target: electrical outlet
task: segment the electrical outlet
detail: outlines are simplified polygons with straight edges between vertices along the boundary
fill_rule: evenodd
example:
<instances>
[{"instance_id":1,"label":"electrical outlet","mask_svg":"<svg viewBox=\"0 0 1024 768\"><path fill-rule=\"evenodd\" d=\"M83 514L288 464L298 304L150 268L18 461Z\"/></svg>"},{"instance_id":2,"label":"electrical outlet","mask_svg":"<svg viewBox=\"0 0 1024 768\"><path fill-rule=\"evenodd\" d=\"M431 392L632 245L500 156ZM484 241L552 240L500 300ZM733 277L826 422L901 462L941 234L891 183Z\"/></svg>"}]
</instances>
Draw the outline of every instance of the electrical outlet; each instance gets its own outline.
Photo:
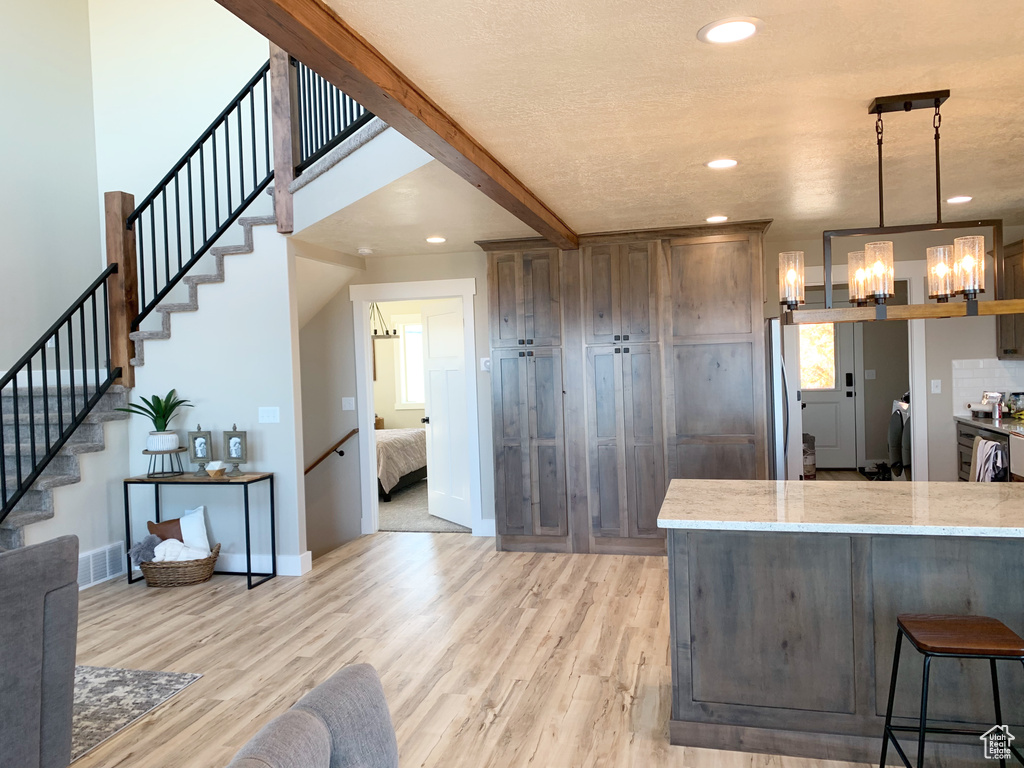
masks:
<instances>
[{"instance_id":1,"label":"electrical outlet","mask_svg":"<svg viewBox=\"0 0 1024 768\"><path fill-rule=\"evenodd\" d=\"M259 423L280 423L280 407L259 407L258 412L258 419Z\"/></svg>"},{"instance_id":2,"label":"electrical outlet","mask_svg":"<svg viewBox=\"0 0 1024 768\"><path fill-rule=\"evenodd\" d=\"M342 397L342 411L355 411L355 397Z\"/></svg>"},{"instance_id":3,"label":"electrical outlet","mask_svg":"<svg viewBox=\"0 0 1024 768\"><path fill-rule=\"evenodd\" d=\"M480 370L483 372L490 372L492 368L491 359L489 358L480 358Z\"/></svg>"},{"instance_id":4,"label":"electrical outlet","mask_svg":"<svg viewBox=\"0 0 1024 768\"><path fill-rule=\"evenodd\" d=\"M935 380L931 380L931 394L940 394L942 390L942 382L939 378Z\"/></svg>"},{"instance_id":5,"label":"electrical outlet","mask_svg":"<svg viewBox=\"0 0 1024 768\"><path fill-rule=\"evenodd\" d=\"M865 380L876 380L876 369L865 369L864 376Z\"/></svg>"}]
</instances>

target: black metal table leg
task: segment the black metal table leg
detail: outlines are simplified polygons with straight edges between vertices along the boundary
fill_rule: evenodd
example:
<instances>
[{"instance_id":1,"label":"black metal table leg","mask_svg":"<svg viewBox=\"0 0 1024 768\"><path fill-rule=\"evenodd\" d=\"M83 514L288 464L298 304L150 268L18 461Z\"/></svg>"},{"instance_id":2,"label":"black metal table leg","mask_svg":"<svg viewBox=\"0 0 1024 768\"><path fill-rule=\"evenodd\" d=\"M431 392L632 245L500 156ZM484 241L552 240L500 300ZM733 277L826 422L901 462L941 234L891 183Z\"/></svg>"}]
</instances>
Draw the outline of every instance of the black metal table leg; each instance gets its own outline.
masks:
<instances>
[{"instance_id":1,"label":"black metal table leg","mask_svg":"<svg viewBox=\"0 0 1024 768\"><path fill-rule=\"evenodd\" d=\"M244 504L245 529L246 547L246 563L247 589L253 589L251 554L250 512L249 499L249 488L248 484L243 484Z\"/></svg>"},{"instance_id":2,"label":"black metal table leg","mask_svg":"<svg viewBox=\"0 0 1024 768\"><path fill-rule=\"evenodd\" d=\"M123 483L125 524L126 559L128 583L131 584L143 579L143 577L133 578L133 568L130 555L128 553L132 545L130 506L130 492L128 483Z\"/></svg>"},{"instance_id":3,"label":"black metal table leg","mask_svg":"<svg viewBox=\"0 0 1024 768\"><path fill-rule=\"evenodd\" d=\"M162 522L161 517L160 494L160 483L154 484L155 508L156 523Z\"/></svg>"},{"instance_id":4,"label":"black metal table leg","mask_svg":"<svg viewBox=\"0 0 1024 768\"><path fill-rule=\"evenodd\" d=\"M931 655L925 654L924 658L923 669L922 690L919 732L917 763L918 768L923 768L924 764L924 758L926 731L928 694L929 679Z\"/></svg>"},{"instance_id":5,"label":"black metal table leg","mask_svg":"<svg viewBox=\"0 0 1024 768\"><path fill-rule=\"evenodd\" d=\"M277 572L276 539L276 524L275 497L274 478L272 474L269 478L270 506L270 522L271 544L271 554L272 564L271 575L276 578Z\"/></svg>"},{"instance_id":6,"label":"black metal table leg","mask_svg":"<svg viewBox=\"0 0 1024 768\"><path fill-rule=\"evenodd\" d=\"M1001 705L996 664L996 659L990 659L990 667L992 683L995 715L997 717L995 722L998 727L1004 725L1001 710ZM1005 768L1006 764L1005 758L999 758L1000 768Z\"/></svg>"}]
</instances>

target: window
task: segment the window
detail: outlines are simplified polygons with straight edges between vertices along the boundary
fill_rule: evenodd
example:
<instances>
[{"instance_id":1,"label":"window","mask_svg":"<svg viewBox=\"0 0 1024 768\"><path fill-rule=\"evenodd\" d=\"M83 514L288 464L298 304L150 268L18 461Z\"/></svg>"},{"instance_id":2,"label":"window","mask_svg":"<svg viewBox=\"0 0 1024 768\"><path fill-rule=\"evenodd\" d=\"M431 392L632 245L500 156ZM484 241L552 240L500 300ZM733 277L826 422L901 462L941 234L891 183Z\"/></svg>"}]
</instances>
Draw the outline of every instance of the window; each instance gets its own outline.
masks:
<instances>
[{"instance_id":1,"label":"window","mask_svg":"<svg viewBox=\"0 0 1024 768\"><path fill-rule=\"evenodd\" d=\"M422 409L425 405L423 327L420 316L395 316L392 319L400 336L396 345L396 409Z\"/></svg>"},{"instance_id":2,"label":"window","mask_svg":"<svg viewBox=\"0 0 1024 768\"><path fill-rule=\"evenodd\" d=\"M807 390L827 390L836 388L836 366L835 325L831 323L822 324L803 324L799 326L800 342L800 388Z\"/></svg>"}]
</instances>

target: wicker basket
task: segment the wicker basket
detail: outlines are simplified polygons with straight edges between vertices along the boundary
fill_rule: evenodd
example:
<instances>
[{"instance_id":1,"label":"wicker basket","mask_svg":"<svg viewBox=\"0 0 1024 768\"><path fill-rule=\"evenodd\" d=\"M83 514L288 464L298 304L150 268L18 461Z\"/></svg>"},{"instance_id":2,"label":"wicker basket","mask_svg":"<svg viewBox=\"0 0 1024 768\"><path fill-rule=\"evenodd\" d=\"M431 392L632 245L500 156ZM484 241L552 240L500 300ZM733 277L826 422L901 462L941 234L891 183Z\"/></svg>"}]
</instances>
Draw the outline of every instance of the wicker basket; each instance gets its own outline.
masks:
<instances>
[{"instance_id":1,"label":"wicker basket","mask_svg":"<svg viewBox=\"0 0 1024 768\"><path fill-rule=\"evenodd\" d=\"M221 546L217 544L213 548L209 557L197 560L166 562L144 562L140 564L141 569L149 587L172 587L192 585L208 581L212 577Z\"/></svg>"}]
</instances>

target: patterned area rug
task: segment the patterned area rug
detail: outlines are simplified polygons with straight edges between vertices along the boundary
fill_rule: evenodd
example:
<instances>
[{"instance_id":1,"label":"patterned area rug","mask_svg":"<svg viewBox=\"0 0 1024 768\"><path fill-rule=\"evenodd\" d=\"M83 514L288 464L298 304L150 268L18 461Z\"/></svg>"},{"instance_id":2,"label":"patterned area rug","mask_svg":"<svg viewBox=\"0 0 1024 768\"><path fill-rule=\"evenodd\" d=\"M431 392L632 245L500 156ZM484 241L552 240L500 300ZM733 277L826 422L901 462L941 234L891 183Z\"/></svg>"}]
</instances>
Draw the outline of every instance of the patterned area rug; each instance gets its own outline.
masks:
<instances>
[{"instance_id":1,"label":"patterned area rug","mask_svg":"<svg viewBox=\"0 0 1024 768\"><path fill-rule=\"evenodd\" d=\"M74 705L72 735L72 761L76 760L160 705L200 678L199 674L175 673L82 666L77 666L75 676Z\"/></svg>"},{"instance_id":2,"label":"patterned area rug","mask_svg":"<svg viewBox=\"0 0 1024 768\"><path fill-rule=\"evenodd\" d=\"M379 501L379 531L472 533L470 529L430 515L427 509L427 488L428 480L425 479L393 493L391 502Z\"/></svg>"}]
</instances>

